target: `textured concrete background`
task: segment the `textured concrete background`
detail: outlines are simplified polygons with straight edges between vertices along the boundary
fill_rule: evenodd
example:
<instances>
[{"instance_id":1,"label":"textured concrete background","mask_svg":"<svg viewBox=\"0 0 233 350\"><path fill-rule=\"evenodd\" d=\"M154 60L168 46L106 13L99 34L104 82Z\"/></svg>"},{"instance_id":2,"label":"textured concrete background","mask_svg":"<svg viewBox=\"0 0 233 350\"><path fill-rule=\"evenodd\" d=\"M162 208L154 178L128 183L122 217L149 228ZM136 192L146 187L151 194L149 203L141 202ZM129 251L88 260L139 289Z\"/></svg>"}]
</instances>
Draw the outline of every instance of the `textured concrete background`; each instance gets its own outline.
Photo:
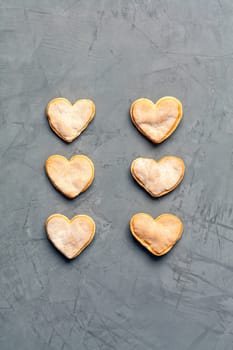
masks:
<instances>
[{"instance_id":1,"label":"textured concrete background","mask_svg":"<svg viewBox=\"0 0 233 350\"><path fill-rule=\"evenodd\" d=\"M0 206L1 218L0 243L0 350L7 350L70 350L109 350L150 350L165 349L182 350L211 349L232 350L233 338L233 182L232 178L233 162L233 0L194 1L190 0L121 1L33 0L0 0L0 148L1 156L0 179ZM163 144L156 146L144 139L131 123L128 111L131 103L135 98L146 97L155 100L165 95L174 95L184 103L184 118L175 133ZM129 218L140 210L156 216L164 212L176 213L184 222L184 237L166 257L156 259L132 239L129 230ZM138 156L152 157L158 159L165 155L177 155L186 161L187 171L183 183L172 193L158 200L153 199L132 180L129 170L131 161ZM96 236L92 244L75 261L67 262L48 242L44 228L45 219L57 211L70 217L79 213L91 215L97 224ZM43 166L46 158L55 153L69 157L77 153L87 154L95 163L96 177L91 188L75 200L68 200L55 190L46 177ZM80 138L68 146L50 130L44 112L47 102L59 95L74 101L78 98L91 98L96 102L97 116Z\"/></svg>"}]
</instances>

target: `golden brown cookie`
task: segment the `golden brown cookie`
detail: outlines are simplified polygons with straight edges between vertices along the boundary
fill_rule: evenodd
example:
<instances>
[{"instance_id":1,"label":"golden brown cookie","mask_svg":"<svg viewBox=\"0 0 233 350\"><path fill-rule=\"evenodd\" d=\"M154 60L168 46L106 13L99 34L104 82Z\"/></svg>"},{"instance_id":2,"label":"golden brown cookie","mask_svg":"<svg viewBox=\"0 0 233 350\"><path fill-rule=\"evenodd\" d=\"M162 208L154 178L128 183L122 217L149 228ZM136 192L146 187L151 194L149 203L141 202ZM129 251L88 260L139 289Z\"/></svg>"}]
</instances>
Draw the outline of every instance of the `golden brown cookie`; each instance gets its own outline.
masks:
<instances>
[{"instance_id":1,"label":"golden brown cookie","mask_svg":"<svg viewBox=\"0 0 233 350\"><path fill-rule=\"evenodd\" d=\"M83 130L85 130L88 125L94 117L95 113L95 105L92 100L86 99L82 99L78 100L73 104L68 100L64 98L59 97L52 100L47 104L46 112L51 129L62 139L67 142L71 142L80 135Z\"/></svg>"},{"instance_id":2,"label":"golden brown cookie","mask_svg":"<svg viewBox=\"0 0 233 350\"><path fill-rule=\"evenodd\" d=\"M160 143L166 139L174 132L178 125L182 117L182 105L180 101L173 97L167 96L158 100L155 104L150 100L145 98L141 98L133 102L130 109L130 113L132 121L138 130L145 136L154 143Z\"/></svg>"},{"instance_id":3,"label":"golden brown cookie","mask_svg":"<svg viewBox=\"0 0 233 350\"><path fill-rule=\"evenodd\" d=\"M130 227L132 235L145 247L153 254L159 256L163 255L170 251L177 241L181 238L183 230L183 225L181 221L177 216L170 214L163 214L154 219L150 215L143 213L139 213L134 215L131 219L130 223Z\"/></svg>"},{"instance_id":4,"label":"golden brown cookie","mask_svg":"<svg viewBox=\"0 0 233 350\"><path fill-rule=\"evenodd\" d=\"M73 198L77 196L82 192L83 192L90 186L93 181L94 177L94 165L92 161L86 156L82 155L76 155L72 157L69 161L64 157L60 155L51 155L46 161L45 166L46 172L50 180L56 189L57 189L62 193L69 198Z\"/></svg>"},{"instance_id":5,"label":"golden brown cookie","mask_svg":"<svg viewBox=\"0 0 233 350\"><path fill-rule=\"evenodd\" d=\"M133 161L131 167L131 173L134 178L138 183L141 186L153 197L159 197L164 195L170 192L178 186L182 180L184 176L185 170L185 165L182 159L172 156L167 156L160 159L157 163L154 159L146 158L138 158Z\"/></svg>"},{"instance_id":6,"label":"golden brown cookie","mask_svg":"<svg viewBox=\"0 0 233 350\"><path fill-rule=\"evenodd\" d=\"M72 259L78 256L91 242L95 234L95 223L92 218L86 215L78 215L74 217L70 220L65 216L60 214L53 214L47 219L46 224L46 229L48 238L59 251L69 259Z\"/></svg>"}]
</instances>

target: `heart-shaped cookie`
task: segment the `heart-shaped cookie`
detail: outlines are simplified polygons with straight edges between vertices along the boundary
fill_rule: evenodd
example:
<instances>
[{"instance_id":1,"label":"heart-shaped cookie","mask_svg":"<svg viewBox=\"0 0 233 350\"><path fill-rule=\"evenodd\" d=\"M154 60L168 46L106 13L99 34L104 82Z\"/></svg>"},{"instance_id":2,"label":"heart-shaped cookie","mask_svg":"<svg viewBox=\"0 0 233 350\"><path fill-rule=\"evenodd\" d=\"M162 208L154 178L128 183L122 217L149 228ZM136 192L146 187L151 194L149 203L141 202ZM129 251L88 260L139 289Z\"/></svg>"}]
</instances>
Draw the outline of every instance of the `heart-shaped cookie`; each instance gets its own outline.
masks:
<instances>
[{"instance_id":1,"label":"heart-shaped cookie","mask_svg":"<svg viewBox=\"0 0 233 350\"><path fill-rule=\"evenodd\" d=\"M46 161L45 166L46 172L53 185L57 189L62 193L69 198L73 198L79 195L80 193L85 191L91 184L94 178L94 166L91 160L87 157L83 155L76 155L72 157L69 161L64 157L60 155L54 155L49 157Z\"/></svg>"},{"instance_id":2,"label":"heart-shaped cookie","mask_svg":"<svg viewBox=\"0 0 233 350\"><path fill-rule=\"evenodd\" d=\"M64 98L55 98L48 103L46 110L46 112L51 129L62 139L67 142L71 142L81 134L81 133L88 125L94 117L95 113L95 105L92 100L86 99L82 99L78 100L73 104L68 100Z\"/></svg>"},{"instance_id":3,"label":"heart-shaped cookie","mask_svg":"<svg viewBox=\"0 0 233 350\"><path fill-rule=\"evenodd\" d=\"M145 136L154 143L160 143L169 137L174 131L177 127L182 117L182 106L181 102L177 99L173 97L168 96L160 99L154 104L151 100L145 98L141 98L133 102L130 109L130 113L132 121L138 130Z\"/></svg>"},{"instance_id":4,"label":"heart-shaped cookie","mask_svg":"<svg viewBox=\"0 0 233 350\"><path fill-rule=\"evenodd\" d=\"M151 196L155 197L159 197L164 195L168 193L177 187L183 179L185 170L185 165L182 159L172 156L167 156L160 159L157 163L154 159L146 158L138 158L133 161L131 167L131 173L134 178Z\"/></svg>"},{"instance_id":5,"label":"heart-shaped cookie","mask_svg":"<svg viewBox=\"0 0 233 350\"><path fill-rule=\"evenodd\" d=\"M60 214L53 214L47 219L46 223L46 227L47 235L49 239L58 250L69 259L72 259L76 257L89 245L93 238L95 234L95 223L92 218L86 215L78 215L74 217L70 220L65 216Z\"/></svg>"},{"instance_id":6,"label":"heart-shaped cookie","mask_svg":"<svg viewBox=\"0 0 233 350\"><path fill-rule=\"evenodd\" d=\"M134 215L131 219L130 223L130 227L132 235L145 247L153 254L159 256L163 255L170 251L177 241L181 238L183 230L183 225L181 221L177 216L170 214L163 214L154 219L150 215L143 213L139 213Z\"/></svg>"}]
</instances>

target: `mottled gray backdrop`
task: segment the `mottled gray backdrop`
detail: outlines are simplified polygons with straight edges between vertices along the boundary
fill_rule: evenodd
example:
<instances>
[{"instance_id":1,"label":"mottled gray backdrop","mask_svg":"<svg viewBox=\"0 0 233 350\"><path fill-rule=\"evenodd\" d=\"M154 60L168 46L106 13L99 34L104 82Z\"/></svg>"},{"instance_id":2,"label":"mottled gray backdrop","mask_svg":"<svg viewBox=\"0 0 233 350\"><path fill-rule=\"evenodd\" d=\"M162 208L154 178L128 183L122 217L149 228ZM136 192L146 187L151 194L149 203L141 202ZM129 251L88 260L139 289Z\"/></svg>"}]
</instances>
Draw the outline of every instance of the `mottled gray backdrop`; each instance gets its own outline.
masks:
<instances>
[{"instance_id":1,"label":"mottled gray backdrop","mask_svg":"<svg viewBox=\"0 0 233 350\"><path fill-rule=\"evenodd\" d=\"M233 0L130 0L91 1L83 0L0 0L0 209L1 217L0 240L0 350L111 350L232 350L233 344L233 111ZM156 100L165 95L174 95L184 103L184 118L177 130L166 142L157 146L145 139L131 123L128 111L132 101L143 96ZM129 231L129 220L132 215L142 211L156 216L164 212L176 213L184 222L184 233L182 239L168 255L161 258L154 258L132 238ZM158 158L165 155L175 155L184 159L187 169L184 181L175 191L161 199L153 199L132 180L129 170L131 161L138 156ZM94 241L76 260L69 262L53 248L46 238L44 223L47 217L56 211L70 217L79 213L91 215L96 222L97 229ZM94 183L84 194L73 200L67 200L52 187L44 172L44 163L47 157L55 153L69 157L77 153L87 154L95 163L96 175ZM96 118L77 140L67 145L50 130L44 112L47 102L60 95L74 101L78 98L90 98L96 102Z\"/></svg>"}]
</instances>

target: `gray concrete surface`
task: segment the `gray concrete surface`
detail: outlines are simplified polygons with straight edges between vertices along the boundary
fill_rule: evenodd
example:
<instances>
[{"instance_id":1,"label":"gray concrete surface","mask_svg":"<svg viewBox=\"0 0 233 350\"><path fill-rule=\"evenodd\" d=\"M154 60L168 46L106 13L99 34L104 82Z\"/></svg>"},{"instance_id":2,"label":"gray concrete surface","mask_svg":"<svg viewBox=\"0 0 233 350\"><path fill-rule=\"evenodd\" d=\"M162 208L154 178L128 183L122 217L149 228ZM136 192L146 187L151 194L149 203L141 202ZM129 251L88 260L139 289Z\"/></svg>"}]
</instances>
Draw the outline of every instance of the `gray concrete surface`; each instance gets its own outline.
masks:
<instances>
[{"instance_id":1,"label":"gray concrete surface","mask_svg":"<svg viewBox=\"0 0 233 350\"><path fill-rule=\"evenodd\" d=\"M196 1L188 0L81 1L73 0L0 0L0 199L1 224L0 233L0 350L70 350L109 350L155 350L159 349L186 350L232 350L233 346L233 182L232 178L233 164L233 2L229 0ZM146 97L155 100L165 95L174 95L184 103L184 118L175 133L163 144L156 146L147 141L131 124L128 111L131 103L135 98ZM184 237L169 254L162 258L155 258L132 239L129 230L129 218L138 211L144 211L156 216L164 212L176 213L184 222ZM158 200L153 199L131 179L129 169L131 161L138 156L146 156L158 159L165 155L177 155L185 160L188 169L182 185L170 194ZM53 248L46 238L44 223L47 217L57 211L70 217L79 213L91 214L97 225L96 236L92 244L74 261L68 262ZM43 166L46 158L55 153L69 157L79 152L90 156L96 167L96 178L91 188L75 200L67 200L52 187L45 174ZM61 141L49 128L44 112L47 101L58 96L63 96L73 101L78 98L90 98L95 101L97 110L95 119L79 139L68 145Z\"/></svg>"}]
</instances>

